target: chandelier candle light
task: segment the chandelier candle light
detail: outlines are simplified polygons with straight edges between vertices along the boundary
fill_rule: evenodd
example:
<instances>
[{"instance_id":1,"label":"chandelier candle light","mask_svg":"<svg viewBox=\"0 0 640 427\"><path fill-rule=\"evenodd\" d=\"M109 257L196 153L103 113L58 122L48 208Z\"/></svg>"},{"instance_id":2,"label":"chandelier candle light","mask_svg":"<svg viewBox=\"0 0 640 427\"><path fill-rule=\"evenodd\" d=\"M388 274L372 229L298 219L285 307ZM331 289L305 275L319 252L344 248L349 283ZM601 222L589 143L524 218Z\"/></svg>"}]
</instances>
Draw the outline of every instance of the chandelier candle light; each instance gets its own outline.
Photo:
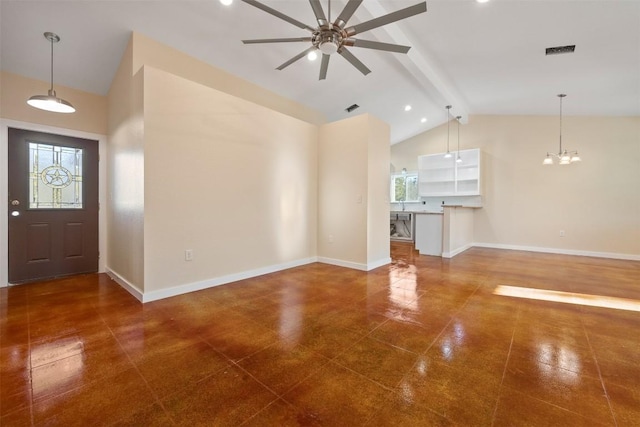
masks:
<instances>
[{"instance_id":1,"label":"chandelier candle light","mask_svg":"<svg viewBox=\"0 0 640 427\"><path fill-rule=\"evenodd\" d=\"M449 145L449 134L450 114L450 110L452 107L450 104L445 107L447 111L447 150L444 156L444 158L450 158L452 157L452 153L450 152Z\"/></svg>"},{"instance_id":2,"label":"chandelier candle light","mask_svg":"<svg viewBox=\"0 0 640 427\"><path fill-rule=\"evenodd\" d=\"M576 162L582 161L578 154L578 151L568 151L562 148L562 100L567 94L558 94L560 101L560 125L559 146L559 150L557 154L547 152L547 154L543 161L543 165L550 165L554 164L553 159L555 157L559 159L559 165L565 165Z\"/></svg>"},{"instance_id":3,"label":"chandelier candle light","mask_svg":"<svg viewBox=\"0 0 640 427\"><path fill-rule=\"evenodd\" d=\"M47 95L35 95L29 98L27 102L30 106L47 111L61 113L72 113L76 111L72 104L65 100L57 97L54 89L53 88L53 44L60 41L60 37L52 32L45 32L44 37L51 42L51 85Z\"/></svg>"}]
</instances>

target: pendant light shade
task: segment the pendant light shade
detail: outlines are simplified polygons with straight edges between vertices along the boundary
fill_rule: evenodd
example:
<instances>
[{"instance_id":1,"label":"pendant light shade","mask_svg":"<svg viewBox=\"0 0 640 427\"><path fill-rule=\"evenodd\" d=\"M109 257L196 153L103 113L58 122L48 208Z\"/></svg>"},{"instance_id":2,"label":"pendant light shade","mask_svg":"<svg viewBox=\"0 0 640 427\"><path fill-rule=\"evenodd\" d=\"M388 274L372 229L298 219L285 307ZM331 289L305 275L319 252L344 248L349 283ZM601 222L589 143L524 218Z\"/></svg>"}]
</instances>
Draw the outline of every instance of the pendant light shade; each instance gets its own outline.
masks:
<instances>
[{"instance_id":1,"label":"pendant light shade","mask_svg":"<svg viewBox=\"0 0 640 427\"><path fill-rule=\"evenodd\" d=\"M61 113L72 113L76 111L72 104L65 100L57 97L55 90L53 88L53 44L59 42L60 40L59 36L50 32L45 32L44 37L51 42L51 85L47 95L35 95L29 98L27 102L30 106L47 111Z\"/></svg>"},{"instance_id":2,"label":"pendant light shade","mask_svg":"<svg viewBox=\"0 0 640 427\"><path fill-rule=\"evenodd\" d=\"M567 94L558 94L560 101L560 123L559 146L559 150L557 154L548 152L543 160L543 165L554 165L554 157L558 159L560 165L566 165L577 162L582 161L577 151L569 151L562 148L562 100Z\"/></svg>"},{"instance_id":3,"label":"pendant light shade","mask_svg":"<svg viewBox=\"0 0 640 427\"><path fill-rule=\"evenodd\" d=\"M450 110L452 107L450 104L445 107L447 111L447 150L444 156L444 158L448 158L447 159L452 157L452 153L450 152L449 145L449 139L450 131L449 133L450 115Z\"/></svg>"}]
</instances>

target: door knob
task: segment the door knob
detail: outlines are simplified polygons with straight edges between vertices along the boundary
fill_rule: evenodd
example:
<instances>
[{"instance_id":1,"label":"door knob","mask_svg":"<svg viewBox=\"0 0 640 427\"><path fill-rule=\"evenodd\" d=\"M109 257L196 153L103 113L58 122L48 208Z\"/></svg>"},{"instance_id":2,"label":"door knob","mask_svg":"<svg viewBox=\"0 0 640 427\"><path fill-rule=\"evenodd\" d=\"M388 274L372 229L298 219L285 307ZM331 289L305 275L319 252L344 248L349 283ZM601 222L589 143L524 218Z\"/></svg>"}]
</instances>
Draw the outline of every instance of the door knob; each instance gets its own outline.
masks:
<instances>
[{"instance_id":1,"label":"door knob","mask_svg":"<svg viewBox=\"0 0 640 427\"><path fill-rule=\"evenodd\" d=\"M12 206L16 206L20 205L20 204L19 200L12 200L11 203Z\"/></svg>"}]
</instances>

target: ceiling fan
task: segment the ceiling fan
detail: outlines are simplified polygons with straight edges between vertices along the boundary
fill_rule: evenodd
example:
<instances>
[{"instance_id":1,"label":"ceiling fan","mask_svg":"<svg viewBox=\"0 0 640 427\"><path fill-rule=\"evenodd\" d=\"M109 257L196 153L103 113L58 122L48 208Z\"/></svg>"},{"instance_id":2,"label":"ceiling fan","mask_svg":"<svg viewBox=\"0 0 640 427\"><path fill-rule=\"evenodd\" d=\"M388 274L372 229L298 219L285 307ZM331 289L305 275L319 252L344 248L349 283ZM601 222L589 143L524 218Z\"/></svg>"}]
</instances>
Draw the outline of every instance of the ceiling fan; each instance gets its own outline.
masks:
<instances>
[{"instance_id":1,"label":"ceiling fan","mask_svg":"<svg viewBox=\"0 0 640 427\"><path fill-rule=\"evenodd\" d=\"M242 40L244 44L302 42L311 42L310 47L279 66L276 70L282 70L293 63L310 53L318 50L322 53L322 57L319 80L326 79L328 66L331 55L335 53L339 54L365 75L371 72L366 66L349 51L346 47L358 47L406 54L411 47L400 45L352 38L356 35L427 11L426 1L347 28L347 23L364 0L349 0L342 11L333 23L330 20L331 0L328 0L328 19L319 0L309 0L317 21L317 27L311 27L297 20L255 0L240 0L264 11L311 33L311 37L281 38Z\"/></svg>"}]
</instances>

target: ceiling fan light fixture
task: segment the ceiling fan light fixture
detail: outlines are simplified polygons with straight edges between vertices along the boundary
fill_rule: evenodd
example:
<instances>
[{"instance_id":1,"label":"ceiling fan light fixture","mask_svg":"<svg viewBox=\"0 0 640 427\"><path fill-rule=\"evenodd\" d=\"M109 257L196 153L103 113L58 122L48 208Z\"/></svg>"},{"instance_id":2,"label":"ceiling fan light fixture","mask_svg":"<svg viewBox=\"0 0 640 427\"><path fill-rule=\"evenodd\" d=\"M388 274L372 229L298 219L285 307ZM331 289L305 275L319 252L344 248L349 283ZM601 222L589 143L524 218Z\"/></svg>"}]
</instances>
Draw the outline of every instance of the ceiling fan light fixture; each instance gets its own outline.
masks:
<instances>
[{"instance_id":1,"label":"ceiling fan light fixture","mask_svg":"<svg viewBox=\"0 0 640 427\"><path fill-rule=\"evenodd\" d=\"M337 52L339 47L337 43L333 39L331 40L327 40L323 41L319 44L319 48L323 54L329 55L333 54Z\"/></svg>"},{"instance_id":2,"label":"ceiling fan light fixture","mask_svg":"<svg viewBox=\"0 0 640 427\"><path fill-rule=\"evenodd\" d=\"M317 59L318 55L317 56L317 51L313 50L314 51L309 52L307 56L307 59L310 61L315 61Z\"/></svg>"},{"instance_id":3,"label":"ceiling fan light fixture","mask_svg":"<svg viewBox=\"0 0 640 427\"><path fill-rule=\"evenodd\" d=\"M311 32L310 37L296 37L242 40L243 44L310 42L312 46L275 68L282 70L309 54L310 50L317 49L323 53L320 69L319 80L326 80L330 56L337 53L365 76L372 71L349 50L352 47L407 54L411 46L407 46L362 39L353 37L362 33L423 13L427 11L427 3L423 0L417 4L347 27L347 23L364 0L349 0L343 3L344 7L335 20L331 20L331 0L327 1L327 14L321 5L321 0L310 0L310 4L316 19L316 25L308 25L271 7L256 0L240 0L246 3L299 28Z\"/></svg>"},{"instance_id":4,"label":"ceiling fan light fixture","mask_svg":"<svg viewBox=\"0 0 640 427\"><path fill-rule=\"evenodd\" d=\"M54 33L45 31L44 36L51 44L51 84L47 95L34 95L27 100L28 105L42 110L59 113L72 113L76 111L72 104L65 100L57 97L55 90L53 88L53 44L60 41L60 37Z\"/></svg>"}]
</instances>

